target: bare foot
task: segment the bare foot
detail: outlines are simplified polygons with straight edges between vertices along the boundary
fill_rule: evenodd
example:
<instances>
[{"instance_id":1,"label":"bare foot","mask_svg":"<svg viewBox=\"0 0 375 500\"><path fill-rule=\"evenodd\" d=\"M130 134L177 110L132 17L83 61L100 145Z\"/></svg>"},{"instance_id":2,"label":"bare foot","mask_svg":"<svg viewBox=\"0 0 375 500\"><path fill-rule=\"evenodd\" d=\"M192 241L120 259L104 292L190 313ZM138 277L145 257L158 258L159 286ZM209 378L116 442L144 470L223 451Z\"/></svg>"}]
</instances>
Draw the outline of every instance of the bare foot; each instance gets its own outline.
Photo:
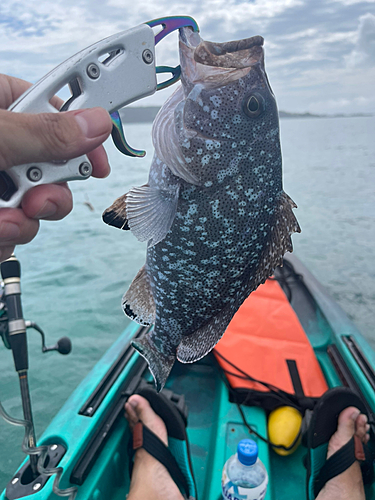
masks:
<instances>
[{"instance_id":1,"label":"bare foot","mask_svg":"<svg viewBox=\"0 0 375 500\"><path fill-rule=\"evenodd\" d=\"M183 496L167 470L163 465L142 448L136 450L129 494L126 500L183 500ZM136 423L140 421L159 437L168 446L168 437L166 428L163 421L152 409L148 401L140 395L132 395L125 405L125 415L132 431Z\"/></svg>"},{"instance_id":2,"label":"bare foot","mask_svg":"<svg viewBox=\"0 0 375 500\"><path fill-rule=\"evenodd\" d=\"M317 500L365 500L364 488L360 466L358 461L355 461L347 470L328 481L317 497ZM368 442L369 436L367 433L369 429L367 422L367 417L354 407L348 407L339 414L337 431L332 436L329 442L327 454L327 459L343 446L356 434L364 444Z\"/></svg>"}]
</instances>

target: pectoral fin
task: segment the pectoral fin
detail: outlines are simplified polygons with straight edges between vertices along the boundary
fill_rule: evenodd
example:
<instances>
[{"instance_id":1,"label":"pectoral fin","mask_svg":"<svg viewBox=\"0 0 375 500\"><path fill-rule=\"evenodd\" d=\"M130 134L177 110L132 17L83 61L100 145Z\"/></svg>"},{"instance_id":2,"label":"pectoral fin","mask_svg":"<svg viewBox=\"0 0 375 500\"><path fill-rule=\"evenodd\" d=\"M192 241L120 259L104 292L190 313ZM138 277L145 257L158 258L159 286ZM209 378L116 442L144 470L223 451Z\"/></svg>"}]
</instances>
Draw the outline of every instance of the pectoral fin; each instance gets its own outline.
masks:
<instances>
[{"instance_id":1,"label":"pectoral fin","mask_svg":"<svg viewBox=\"0 0 375 500\"><path fill-rule=\"evenodd\" d=\"M170 186L169 190L160 190L147 184L143 186L132 188L126 196L126 214L129 226L132 232L139 241L148 241L150 247L163 240L171 227L177 210L179 191L179 185Z\"/></svg>"}]
</instances>

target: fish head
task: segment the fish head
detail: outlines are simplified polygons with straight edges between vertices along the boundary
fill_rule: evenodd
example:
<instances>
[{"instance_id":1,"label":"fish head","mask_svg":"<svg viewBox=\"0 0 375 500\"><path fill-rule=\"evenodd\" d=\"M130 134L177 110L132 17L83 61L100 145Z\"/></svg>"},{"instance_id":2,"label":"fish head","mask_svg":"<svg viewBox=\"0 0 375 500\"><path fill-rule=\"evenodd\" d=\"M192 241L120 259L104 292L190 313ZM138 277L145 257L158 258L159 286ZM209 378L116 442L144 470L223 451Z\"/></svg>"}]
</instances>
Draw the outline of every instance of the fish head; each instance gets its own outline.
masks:
<instances>
[{"instance_id":1,"label":"fish head","mask_svg":"<svg viewBox=\"0 0 375 500\"><path fill-rule=\"evenodd\" d=\"M202 179L202 157L205 157L204 170L208 175L210 168L222 168L223 162L227 163L232 160L248 154L254 145L266 140L266 135L271 134L275 142L279 142L279 125L276 101L266 74L264 62L263 39L260 35L246 39L222 43L213 43L202 40L199 34L188 28L181 28L179 40L182 92L174 114L175 129L179 139L179 145L192 173L198 178Z\"/></svg>"},{"instance_id":2,"label":"fish head","mask_svg":"<svg viewBox=\"0 0 375 500\"><path fill-rule=\"evenodd\" d=\"M185 97L184 108L184 126L188 129L196 131L199 135L211 137L215 134L226 133L236 125L238 117L243 118L240 126L250 129L255 125L252 120L261 119L267 110L273 111L277 110L275 99L266 74L264 62L263 37L255 36L246 39L222 43L214 43L202 40L198 33L194 32L189 28L181 28L180 33L180 49L181 79Z\"/></svg>"},{"instance_id":3,"label":"fish head","mask_svg":"<svg viewBox=\"0 0 375 500\"><path fill-rule=\"evenodd\" d=\"M277 167L281 175L281 152L279 134L279 120L276 101L267 77L264 63L263 38L259 36L222 43L205 42L199 34L188 27L180 29L179 40L181 75L181 85L160 110L154 122L153 131L153 140L156 156L167 166L173 174L192 184L203 185L215 183L215 179L222 180L222 169L228 167L230 172L256 176L254 169L265 166L265 157L272 166L274 174Z\"/></svg>"}]
</instances>

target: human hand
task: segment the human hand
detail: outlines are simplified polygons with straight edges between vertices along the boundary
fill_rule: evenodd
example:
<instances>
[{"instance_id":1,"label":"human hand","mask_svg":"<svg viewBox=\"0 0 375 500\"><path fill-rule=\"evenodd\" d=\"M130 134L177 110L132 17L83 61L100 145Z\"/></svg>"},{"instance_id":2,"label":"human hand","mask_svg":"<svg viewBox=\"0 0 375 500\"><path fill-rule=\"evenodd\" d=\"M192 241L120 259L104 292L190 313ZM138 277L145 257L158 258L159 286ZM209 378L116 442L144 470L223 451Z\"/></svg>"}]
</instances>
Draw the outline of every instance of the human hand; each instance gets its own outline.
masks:
<instances>
[{"instance_id":1,"label":"human hand","mask_svg":"<svg viewBox=\"0 0 375 500\"><path fill-rule=\"evenodd\" d=\"M32 85L26 81L0 74L0 171L14 166L26 163L70 159L87 153L93 167L93 177L105 178L110 172L107 156L102 144L108 137L112 129L112 123L109 115L103 108L96 108L56 113L27 114L5 111L17 98ZM35 237L39 228L39 219L52 220L61 220L72 210L72 195L66 183L39 185L30 190L23 196L21 208L0 208L0 261L7 259L13 253L15 245L28 243ZM63 103L57 96L50 101L57 109Z\"/></svg>"}]
</instances>

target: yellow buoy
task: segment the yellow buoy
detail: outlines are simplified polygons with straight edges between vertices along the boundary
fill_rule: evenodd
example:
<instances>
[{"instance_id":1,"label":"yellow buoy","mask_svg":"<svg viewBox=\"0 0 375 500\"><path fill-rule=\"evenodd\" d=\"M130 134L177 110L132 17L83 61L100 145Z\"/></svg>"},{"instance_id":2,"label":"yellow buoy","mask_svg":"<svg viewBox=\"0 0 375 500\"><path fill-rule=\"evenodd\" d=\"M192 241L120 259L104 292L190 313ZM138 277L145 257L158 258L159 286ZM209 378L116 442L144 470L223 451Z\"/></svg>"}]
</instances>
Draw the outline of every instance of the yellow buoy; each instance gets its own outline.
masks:
<instances>
[{"instance_id":1,"label":"yellow buoy","mask_svg":"<svg viewBox=\"0 0 375 500\"><path fill-rule=\"evenodd\" d=\"M268 423L268 436L271 443L288 447L294 442L301 428L302 420L302 415L298 410L290 406L282 406L272 411L269 416ZM295 445L291 450L287 451L281 448L273 448L276 453L284 456L292 454L299 446L301 440L301 436Z\"/></svg>"}]
</instances>

